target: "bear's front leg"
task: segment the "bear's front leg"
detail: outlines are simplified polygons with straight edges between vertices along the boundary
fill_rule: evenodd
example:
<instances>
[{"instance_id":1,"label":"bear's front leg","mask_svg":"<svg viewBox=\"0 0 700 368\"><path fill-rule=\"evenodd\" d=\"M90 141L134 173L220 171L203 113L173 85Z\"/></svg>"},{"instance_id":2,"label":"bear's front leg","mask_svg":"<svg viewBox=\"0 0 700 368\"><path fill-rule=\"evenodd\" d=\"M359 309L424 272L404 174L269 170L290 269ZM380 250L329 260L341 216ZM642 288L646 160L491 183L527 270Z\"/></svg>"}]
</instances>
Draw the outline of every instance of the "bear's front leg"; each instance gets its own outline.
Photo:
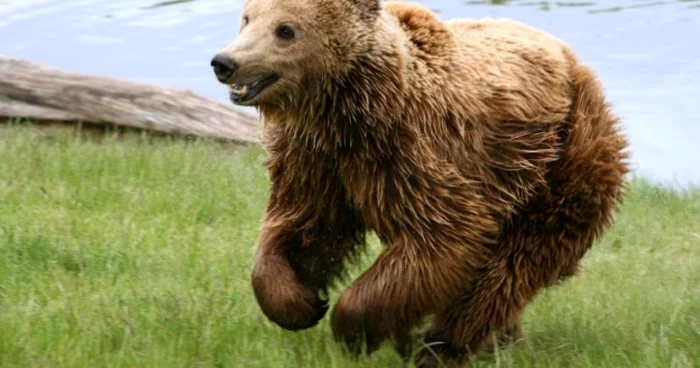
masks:
<instances>
[{"instance_id":1,"label":"bear's front leg","mask_svg":"<svg viewBox=\"0 0 700 368\"><path fill-rule=\"evenodd\" d=\"M386 339L391 339L400 355L405 358L410 354L412 342L410 338L410 326L400 324L405 323L410 324L408 316L395 315L391 310L391 303L403 303L398 300L387 300L375 294L378 290L374 289L368 282L368 278L360 278L342 294L332 314L332 326L334 337L345 345L353 355L359 355L365 347L366 353L370 354L379 348ZM395 304L394 309L402 309L405 305L401 307Z\"/></svg>"},{"instance_id":2,"label":"bear's front leg","mask_svg":"<svg viewBox=\"0 0 700 368\"><path fill-rule=\"evenodd\" d=\"M256 256L252 276L252 284L258 304L266 317L285 329L294 331L313 327L324 316L328 309L328 301L319 295L325 294L332 281L342 276L346 265L353 255L357 255L365 243L365 231L362 223L351 208L337 202L332 207L328 206L328 212L309 221L310 216L305 216L305 222L297 221L287 216L278 216L268 215L263 225L257 246Z\"/></svg>"},{"instance_id":3,"label":"bear's front leg","mask_svg":"<svg viewBox=\"0 0 700 368\"><path fill-rule=\"evenodd\" d=\"M469 247L446 247L440 250L431 247L403 246L394 245L385 251L370 269L355 281L341 296L332 313L332 328L335 339L343 344L354 354L360 354L364 347L367 354L371 354L381 346L384 341L391 340L398 353L405 359L410 358L413 345L412 329L428 314L435 312L457 292L457 287L467 278L470 269L468 259L476 259Z\"/></svg>"},{"instance_id":4,"label":"bear's front leg","mask_svg":"<svg viewBox=\"0 0 700 368\"><path fill-rule=\"evenodd\" d=\"M372 266L342 294L332 314L332 327L335 338L357 354L364 343L369 354L379 348L383 341L390 339L404 359L411 353L413 343L412 330L427 315L441 311L458 295L460 290L492 255L492 247L500 228L501 211L493 207L476 186L451 166L435 166L436 159L411 171L413 180L403 180L407 175L391 171L387 173L385 188L404 187L390 191L403 195L388 197L382 211L387 214L377 230L389 246ZM433 167L438 175L419 175L422 167Z\"/></svg>"},{"instance_id":5,"label":"bear's front leg","mask_svg":"<svg viewBox=\"0 0 700 368\"><path fill-rule=\"evenodd\" d=\"M328 302L319 296L318 290L301 282L295 271L282 251L285 240L285 234L277 229L263 229L264 232L258 245L252 276L252 285L256 299L262 311L266 317L284 329L295 331L313 327L324 316L328 309Z\"/></svg>"}]
</instances>

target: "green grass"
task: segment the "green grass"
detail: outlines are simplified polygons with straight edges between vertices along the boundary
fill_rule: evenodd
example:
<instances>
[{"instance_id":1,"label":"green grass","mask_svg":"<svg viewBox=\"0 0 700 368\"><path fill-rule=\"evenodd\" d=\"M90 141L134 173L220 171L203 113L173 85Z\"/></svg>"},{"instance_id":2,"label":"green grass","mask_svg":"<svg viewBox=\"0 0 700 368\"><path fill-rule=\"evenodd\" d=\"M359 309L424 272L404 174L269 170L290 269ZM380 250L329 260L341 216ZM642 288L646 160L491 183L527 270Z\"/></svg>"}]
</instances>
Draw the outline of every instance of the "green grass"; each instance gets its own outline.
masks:
<instances>
[{"instance_id":1,"label":"green grass","mask_svg":"<svg viewBox=\"0 0 700 368\"><path fill-rule=\"evenodd\" d=\"M358 361L345 357L332 341L327 317L314 329L298 333L286 332L267 321L257 307L248 281L253 249L269 185L260 164L264 154L259 148L231 149L216 143L193 140L108 137L100 141L79 139L66 132L47 135L26 126L0 127L0 367L401 367L401 362L389 347ZM675 193L635 179L616 225L586 257L581 276L541 294L528 308L523 321L529 336L527 343L478 359L476 366L525 367L700 367L700 190ZM374 241L372 255L379 249Z\"/></svg>"}]
</instances>

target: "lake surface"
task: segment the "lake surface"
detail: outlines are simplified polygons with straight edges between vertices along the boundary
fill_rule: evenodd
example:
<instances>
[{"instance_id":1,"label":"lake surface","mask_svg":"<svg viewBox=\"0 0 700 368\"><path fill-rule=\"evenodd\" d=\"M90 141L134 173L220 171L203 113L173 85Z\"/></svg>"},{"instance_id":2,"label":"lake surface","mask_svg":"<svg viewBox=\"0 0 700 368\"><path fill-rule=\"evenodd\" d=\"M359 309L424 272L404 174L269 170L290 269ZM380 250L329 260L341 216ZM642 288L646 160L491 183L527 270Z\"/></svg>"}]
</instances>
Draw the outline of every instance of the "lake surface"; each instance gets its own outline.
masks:
<instances>
[{"instance_id":1,"label":"lake surface","mask_svg":"<svg viewBox=\"0 0 700 368\"><path fill-rule=\"evenodd\" d=\"M627 133L632 141L633 162L637 173L667 183L682 185L692 182L700 184L700 0L650 1L643 0L559 1L508 0L472 1L421 1L436 11L445 19L460 17L510 17L551 32L572 45L581 57L598 71L618 114L623 117ZM212 56L236 37L241 0L0 0L0 54L23 58L72 71L162 84L190 90L217 101L228 103L226 90L216 82L208 64Z\"/></svg>"}]
</instances>

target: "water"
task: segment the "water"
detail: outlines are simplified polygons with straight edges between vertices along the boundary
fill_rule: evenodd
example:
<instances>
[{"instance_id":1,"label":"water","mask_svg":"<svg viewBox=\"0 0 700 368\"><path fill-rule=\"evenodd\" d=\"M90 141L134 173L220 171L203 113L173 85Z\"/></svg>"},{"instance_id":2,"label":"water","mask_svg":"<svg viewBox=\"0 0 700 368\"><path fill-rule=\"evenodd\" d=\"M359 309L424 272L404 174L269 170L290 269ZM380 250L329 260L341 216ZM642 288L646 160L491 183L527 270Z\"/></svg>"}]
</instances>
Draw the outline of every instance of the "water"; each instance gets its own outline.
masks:
<instances>
[{"instance_id":1,"label":"water","mask_svg":"<svg viewBox=\"0 0 700 368\"><path fill-rule=\"evenodd\" d=\"M645 0L553 1L514 0L472 1L422 0L444 18L469 17L510 17L551 32L572 45L581 57L598 71L618 114L624 118L626 131L632 142L633 160L637 173L656 180L679 185L691 182L700 184L700 39L700 0L650 1ZM225 90L216 83L208 63L215 53L235 38L242 0L0 0L0 54L23 58L76 72L100 74L118 78L157 83L190 90L217 101L228 103Z\"/></svg>"}]
</instances>

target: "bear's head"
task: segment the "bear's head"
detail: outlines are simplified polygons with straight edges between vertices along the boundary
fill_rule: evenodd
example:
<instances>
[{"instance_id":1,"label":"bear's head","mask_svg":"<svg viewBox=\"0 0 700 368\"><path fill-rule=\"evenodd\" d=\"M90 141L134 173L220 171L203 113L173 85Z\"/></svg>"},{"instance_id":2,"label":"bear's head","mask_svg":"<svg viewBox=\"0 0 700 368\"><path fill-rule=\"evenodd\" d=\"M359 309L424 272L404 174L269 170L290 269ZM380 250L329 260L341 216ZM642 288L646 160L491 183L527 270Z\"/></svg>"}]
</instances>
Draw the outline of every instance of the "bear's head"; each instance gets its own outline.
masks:
<instances>
[{"instance_id":1,"label":"bear's head","mask_svg":"<svg viewBox=\"0 0 700 368\"><path fill-rule=\"evenodd\" d=\"M241 13L241 22L238 37L210 61L219 82L228 86L231 101L236 105L282 107L288 104L298 103L298 99L310 98L309 94L315 92L329 79L348 74L355 62L370 50L375 36L374 28L380 13L380 0L246 0Z\"/></svg>"}]
</instances>

